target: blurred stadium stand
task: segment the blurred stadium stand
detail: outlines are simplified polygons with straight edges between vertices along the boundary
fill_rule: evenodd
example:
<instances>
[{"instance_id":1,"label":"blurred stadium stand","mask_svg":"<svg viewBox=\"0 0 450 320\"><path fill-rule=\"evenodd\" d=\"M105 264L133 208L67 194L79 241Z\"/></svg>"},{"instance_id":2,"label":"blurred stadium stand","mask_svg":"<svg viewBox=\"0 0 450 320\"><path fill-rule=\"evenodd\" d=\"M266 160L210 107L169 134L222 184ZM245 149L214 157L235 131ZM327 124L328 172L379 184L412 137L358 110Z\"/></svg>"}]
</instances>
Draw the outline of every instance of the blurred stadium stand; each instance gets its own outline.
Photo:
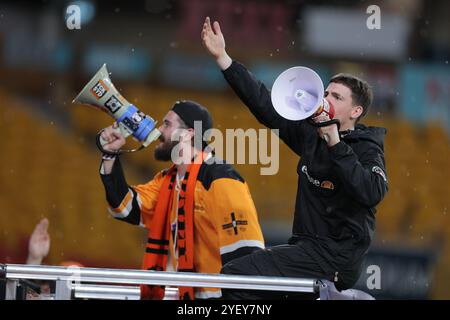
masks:
<instances>
[{"instance_id":1,"label":"blurred stadium stand","mask_svg":"<svg viewBox=\"0 0 450 320\"><path fill-rule=\"evenodd\" d=\"M196 100L209 108L215 121L214 127L222 131L234 128L263 128L229 89L211 58L206 55L200 43L199 35L204 16L209 15L221 21L230 54L245 63L270 88L275 78L282 70L295 65L306 65L318 71L324 81L336 72L350 72L367 79L374 87L375 103L365 124L387 127L388 131L385 148L390 191L378 209L376 241L366 264L380 264L382 272L382 290L369 290L374 296L384 298L450 298L450 112L449 21L443 13L450 13L448 1L358 1L286 1L229 0L217 1L186 0L134 1L133 5L120 1L109 1L108 5L82 0L86 20L80 30L67 30L64 18L65 10L70 1L1 1L0 13L0 125L4 133L0 142L0 262L22 263L26 256L27 239L37 221L44 216L50 219L51 251L46 263L56 264L64 260L76 260L88 266L139 268L142 256L143 231L113 220L107 213L103 189L98 173L100 159L94 143L95 133L113 122L105 113L70 103L76 94L102 63L107 62L114 84L128 100L159 121L177 99ZM290 235L297 181L294 172L298 159L284 144L280 143L280 162L278 175L260 176L261 165L235 165L251 188L268 244L284 243ZM330 35L338 39L350 38L354 51L339 50L340 44L321 52L319 43L311 43L324 31L310 28L331 11L338 10L345 19L367 19L366 7L377 3L386 17L386 29L378 30L377 40L390 49L391 55L370 48L372 34L362 26L350 36L338 14L331 22ZM155 162L151 145L147 150L122 157L129 183L144 183L167 164ZM389 39L390 22L394 27L401 17L402 34ZM366 291L365 282L369 275L364 271L358 286Z\"/></svg>"}]
</instances>

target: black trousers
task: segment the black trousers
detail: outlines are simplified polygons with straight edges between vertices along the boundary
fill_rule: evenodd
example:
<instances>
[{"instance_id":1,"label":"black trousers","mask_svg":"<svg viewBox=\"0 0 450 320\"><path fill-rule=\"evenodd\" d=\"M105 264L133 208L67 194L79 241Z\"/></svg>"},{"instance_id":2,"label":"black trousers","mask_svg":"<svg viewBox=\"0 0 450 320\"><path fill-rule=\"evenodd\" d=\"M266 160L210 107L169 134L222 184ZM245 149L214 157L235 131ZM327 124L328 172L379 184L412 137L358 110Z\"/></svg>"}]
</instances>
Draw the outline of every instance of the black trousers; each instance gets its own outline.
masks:
<instances>
[{"instance_id":1,"label":"black trousers","mask_svg":"<svg viewBox=\"0 0 450 320\"><path fill-rule=\"evenodd\" d=\"M332 274L323 270L319 264L309 255L300 243L291 245L281 245L255 251L249 255L238 258L229 262L223 266L221 273L225 274L240 275L252 275L282 277L291 277L321 279L333 280ZM222 289L223 298L231 300L287 299L314 299L318 298L319 294L303 293L293 293L278 291L246 290L236 289Z\"/></svg>"}]
</instances>

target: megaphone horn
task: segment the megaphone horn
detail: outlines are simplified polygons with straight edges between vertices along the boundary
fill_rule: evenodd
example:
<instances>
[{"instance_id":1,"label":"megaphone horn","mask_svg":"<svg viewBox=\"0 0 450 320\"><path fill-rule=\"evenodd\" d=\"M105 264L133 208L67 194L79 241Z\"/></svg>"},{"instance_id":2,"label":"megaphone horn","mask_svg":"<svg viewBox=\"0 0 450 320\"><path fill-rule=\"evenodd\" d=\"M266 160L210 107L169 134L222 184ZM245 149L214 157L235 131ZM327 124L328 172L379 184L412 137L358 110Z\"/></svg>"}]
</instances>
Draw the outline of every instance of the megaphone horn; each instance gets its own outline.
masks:
<instances>
[{"instance_id":1,"label":"megaphone horn","mask_svg":"<svg viewBox=\"0 0 450 320\"><path fill-rule=\"evenodd\" d=\"M276 112L286 119L295 121L309 119L312 124L316 126L326 126L335 123L339 126L339 121L334 119L334 107L324 97L324 86L319 76L313 69L301 66L288 68L278 76L273 85L271 95L271 100ZM316 123L310 119L325 113L328 115L331 120L326 122Z\"/></svg>"},{"instance_id":2,"label":"megaphone horn","mask_svg":"<svg viewBox=\"0 0 450 320\"><path fill-rule=\"evenodd\" d=\"M147 146L159 137L161 133L156 128L156 122L149 116L140 111L137 107L130 103L120 94L111 81L105 63L94 76L79 93L73 101L73 103L79 103L88 105L107 113L117 121L118 125L117 132L119 132L126 138L131 135L143 144L138 148L130 150L120 150L114 153L102 148L108 143L100 137L100 133L97 134L96 140L98 148L104 153L113 155L128 152L132 152L140 150Z\"/></svg>"}]
</instances>

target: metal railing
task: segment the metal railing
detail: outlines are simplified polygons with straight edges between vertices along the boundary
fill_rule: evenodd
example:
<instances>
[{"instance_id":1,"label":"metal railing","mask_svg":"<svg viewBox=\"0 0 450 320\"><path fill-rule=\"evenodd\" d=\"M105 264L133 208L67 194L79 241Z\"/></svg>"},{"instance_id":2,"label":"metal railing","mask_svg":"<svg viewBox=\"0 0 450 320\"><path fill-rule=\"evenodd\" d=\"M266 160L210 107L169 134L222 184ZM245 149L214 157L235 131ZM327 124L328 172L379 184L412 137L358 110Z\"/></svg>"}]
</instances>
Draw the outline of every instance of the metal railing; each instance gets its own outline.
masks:
<instances>
[{"instance_id":1,"label":"metal railing","mask_svg":"<svg viewBox=\"0 0 450 320\"><path fill-rule=\"evenodd\" d=\"M250 276L194 273L152 271L125 269L109 269L30 265L6 264L0 266L0 278L6 279L6 299L16 299L16 289L22 279L56 281L55 299L89 298L93 299L137 299L139 295L139 285L154 285L199 287L278 291L312 293L317 293L319 289L319 281L314 279L278 277ZM117 284L127 284L136 286L117 286Z\"/></svg>"},{"instance_id":2,"label":"metal railing","mask_svg":"<svg viewBox=\"0 0 450 320\"><path fill-rule=\"evenodd\" d=\"M124 286L102 285L82 284L76 285L73 285L73 294L74 298L79 299L98 299L121 300L140 300L140 286Z\"/></svg>"},{"instance_id":3,"label":"metal railing","mask_svg":"<svg viewBox=\"0 0 450 320\"><path fill-rule=\"evenodd\" d=\"M140 286L125 286L103 285L77 284L73 284L73 297L76 299L97 299L120 300L140 300ZM178 288L170 287L166 287L164 300L178 300Z\"/></svg>"}]
</instances>

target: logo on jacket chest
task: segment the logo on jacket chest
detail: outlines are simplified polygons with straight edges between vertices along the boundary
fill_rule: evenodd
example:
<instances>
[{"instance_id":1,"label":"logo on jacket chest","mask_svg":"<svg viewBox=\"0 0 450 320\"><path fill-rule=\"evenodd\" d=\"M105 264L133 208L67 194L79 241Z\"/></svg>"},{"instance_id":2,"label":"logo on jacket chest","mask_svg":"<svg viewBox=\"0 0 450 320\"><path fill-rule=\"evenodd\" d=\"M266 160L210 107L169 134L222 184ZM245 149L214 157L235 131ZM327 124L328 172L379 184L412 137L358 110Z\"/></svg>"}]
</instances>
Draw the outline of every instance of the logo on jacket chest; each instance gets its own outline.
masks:
<instances>
[{"instance_id":1,"label":"logo on jacket chest","mask_svg":"<svg viewBox=\"0 0 450 320\"><path fill-rule=\"evenodd\" d=\"M307 178L310 183L317 187L324 188L322 189L334 190L334 184L333 182L329 180L325 180L321 181L309 175L307 166L305 165L304 164L301 168L301 171L305 174Z\"/></svg>"}]
</instances>

